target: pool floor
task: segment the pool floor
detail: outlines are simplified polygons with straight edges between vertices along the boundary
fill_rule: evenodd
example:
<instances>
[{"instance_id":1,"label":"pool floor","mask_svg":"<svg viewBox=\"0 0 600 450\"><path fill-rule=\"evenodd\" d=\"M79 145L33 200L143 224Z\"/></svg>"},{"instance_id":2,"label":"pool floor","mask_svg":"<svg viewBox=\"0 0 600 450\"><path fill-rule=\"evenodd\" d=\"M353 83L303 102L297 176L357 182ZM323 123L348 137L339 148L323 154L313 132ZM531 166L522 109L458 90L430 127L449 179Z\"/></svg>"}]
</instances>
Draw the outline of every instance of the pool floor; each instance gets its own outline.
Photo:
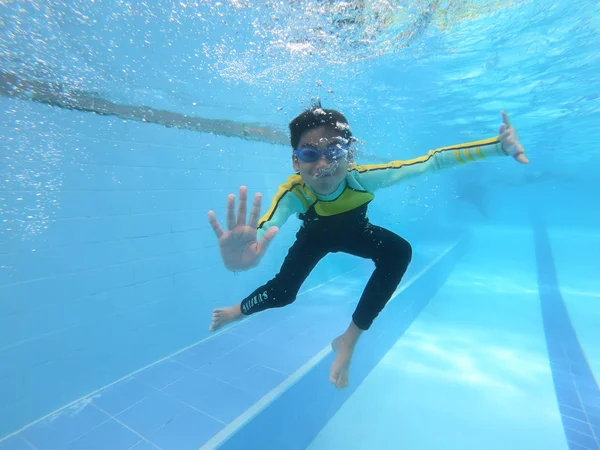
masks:
<instances>
[{"instance_id":1,"label":"pool floor","mask_svg":"<svg viewBox=\"0 0 600 450\"><path fill-rule=\"evenodd\" d=\"M586 239L584 245L574 235L546 234L544 229L529 231L484 231L473 234L465 255L460 259L444 284L424 305L402 336L376 365L367 368L361 383L350 375L353 390L327 423L318 424L318 432L309 439L309 449L428 449L597 450L600 434L600 398L595 377L599 369L600 281L593 277L598 238ZM0 449L184 449L217 448L230 435L249 420L269 405L269 400L290 386L328 352L329 341L344 329L372 269L369 262L337 279L303 292L293 307L268 311L171 355L37 422L0 443ZM406 279L418 278L435 256L447 250L448 242L416 250L416 258ZM356 352L369 352L369 339L359 342ZM399 295L393 302L410 302L406 295ZM572 270L588 258L583 270ZM546 276L555 270L556 280ZM298 405L286 405L291 411Z\"/></svg>"},{"instance_id":2,"label":"pool floor","mask_svg":"<svg viewBox=\"0 0 600 450\"><path fill-rule=\"evenodd\" d=\"M351 449L410 449L563 450L569 448L564 433L547 351L536 276L536 264L532 234L496 233L492 236L482 234L474 236L469 253L460 260L447 282L397 343L310 445L309 450L338 448Z\"/></svg>"}]
</instances>

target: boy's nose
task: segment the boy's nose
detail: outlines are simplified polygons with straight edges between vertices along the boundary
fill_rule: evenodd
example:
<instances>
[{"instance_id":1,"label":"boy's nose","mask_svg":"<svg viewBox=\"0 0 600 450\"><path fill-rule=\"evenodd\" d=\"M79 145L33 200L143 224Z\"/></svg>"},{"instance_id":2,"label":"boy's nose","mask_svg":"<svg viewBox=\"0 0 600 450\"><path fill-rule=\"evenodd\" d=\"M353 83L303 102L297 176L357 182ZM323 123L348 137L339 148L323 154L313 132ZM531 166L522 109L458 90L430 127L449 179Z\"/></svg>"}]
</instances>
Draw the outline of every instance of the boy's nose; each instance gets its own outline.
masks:
<instances>
[{"instance_id":1,"label":"boy's nose","mask_svg":"<svg viewBox=\"0 0 600 450\"><path fill-rule=\"evenodd\" d=\"M322 156L315 162L316 167L327 167L331 164L330 163L324 155L320 155Z\"/></svg>"},{"instance_id":2,"label":"boy's nose","mask_svg":"<svg viewBox=\"0 0 600 450\"><path fill-rule=\"evenodd\" d=\"M318 166L327 166L331 164L331 160L330 162L325 155L321 155L321 157L315 161L315 164Z\"/></svg>"}]
</instances>

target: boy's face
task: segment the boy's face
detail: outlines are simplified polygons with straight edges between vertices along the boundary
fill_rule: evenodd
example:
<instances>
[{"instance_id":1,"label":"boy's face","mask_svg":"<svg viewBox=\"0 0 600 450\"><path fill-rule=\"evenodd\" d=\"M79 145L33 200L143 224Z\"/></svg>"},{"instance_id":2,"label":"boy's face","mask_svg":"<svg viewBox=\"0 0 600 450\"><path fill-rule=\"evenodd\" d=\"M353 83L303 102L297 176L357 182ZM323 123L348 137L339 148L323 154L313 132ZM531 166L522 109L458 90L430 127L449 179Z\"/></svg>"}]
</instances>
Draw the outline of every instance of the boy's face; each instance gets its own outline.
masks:
<instances>
[{"instance_id":1,"label":"boy's face","mask_svg":"<svg viewBox=\"0 0 600 450\"><path fill-rule=\"evenodd\" d=\"M352 165L352 157L350 152L346 158L341 158L330 161L324 156L313 162L307 162L293 155L293 166L295 171L299 172L304 182L320 195L328 195L334 192L346 177L348 168ZM337 143L339 139L343 139L341 131L325 126L306 131L301 136L298 148L307 145L322 150L328 146Z\"/></svg>"}]
</instances>

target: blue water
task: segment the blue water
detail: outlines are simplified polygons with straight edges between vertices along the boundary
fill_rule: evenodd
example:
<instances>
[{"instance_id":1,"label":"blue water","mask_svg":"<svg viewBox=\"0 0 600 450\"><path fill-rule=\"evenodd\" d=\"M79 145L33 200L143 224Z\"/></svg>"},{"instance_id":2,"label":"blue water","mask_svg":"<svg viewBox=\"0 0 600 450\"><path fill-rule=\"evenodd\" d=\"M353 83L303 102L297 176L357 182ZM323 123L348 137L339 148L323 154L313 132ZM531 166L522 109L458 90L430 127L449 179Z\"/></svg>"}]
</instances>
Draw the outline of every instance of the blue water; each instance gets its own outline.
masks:
<instances>
[{"instance_id":1,"label":"blue water","mask_svg":"<svg viewBox=\"0 0 600 450\"><path fill-rule=\"evenodd\" d=\"M236 2L0 2L1 139L0 168L0 449L334 449L600 449L600 346L599 217L594 169L600 162L596 143L600 138L600 10L596 2L369 2L358 12L336 2ZM342 254L329 255L312 273L292 306L258 314L214 334L207 331L212 309L237 302L276 273L300 223L290 218L258 268L235 275L224 268L205 213L211 208L224 221L226 196L243 185L264 195L263 209L292 170L287 146L211 134L52 106L30 88L8 87L7 74L42 83L71 100L82 92L122 105L144 106L197 117L257 124L286 132L288 122L319 96L325 106L345 112L359 141L359 164L416 157L433 148L495 136L506 109L531 160L524 166L508 158L471 164L442 173L433 173L378 193L369 210L370 220L407 238L414 248L414 259L396 293L370 331L361 337L351 367L349 389L338 391L328 383L332 339L345 330L374 264Z\"/></svg>"}]
</instances>

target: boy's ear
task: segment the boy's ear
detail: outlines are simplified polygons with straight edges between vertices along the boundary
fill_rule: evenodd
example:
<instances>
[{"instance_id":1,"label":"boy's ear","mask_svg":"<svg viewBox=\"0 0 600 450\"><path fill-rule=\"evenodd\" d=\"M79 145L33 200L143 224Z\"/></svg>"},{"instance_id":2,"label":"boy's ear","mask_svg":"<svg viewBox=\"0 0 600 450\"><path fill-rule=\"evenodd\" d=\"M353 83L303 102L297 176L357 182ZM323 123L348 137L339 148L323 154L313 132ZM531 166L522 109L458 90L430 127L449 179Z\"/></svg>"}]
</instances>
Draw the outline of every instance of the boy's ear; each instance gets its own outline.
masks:
<instances>
[{"instance_id":1,"label":"boy's ear","mask_svg":"<svg viewBox=\"0 0 600 450\"><path fill-rule=\"evenodd\" d=\"M294 171L299 172L299 162L297 157L293 155L292 156L293 167Z\"/></svg>"}]
</instances>

